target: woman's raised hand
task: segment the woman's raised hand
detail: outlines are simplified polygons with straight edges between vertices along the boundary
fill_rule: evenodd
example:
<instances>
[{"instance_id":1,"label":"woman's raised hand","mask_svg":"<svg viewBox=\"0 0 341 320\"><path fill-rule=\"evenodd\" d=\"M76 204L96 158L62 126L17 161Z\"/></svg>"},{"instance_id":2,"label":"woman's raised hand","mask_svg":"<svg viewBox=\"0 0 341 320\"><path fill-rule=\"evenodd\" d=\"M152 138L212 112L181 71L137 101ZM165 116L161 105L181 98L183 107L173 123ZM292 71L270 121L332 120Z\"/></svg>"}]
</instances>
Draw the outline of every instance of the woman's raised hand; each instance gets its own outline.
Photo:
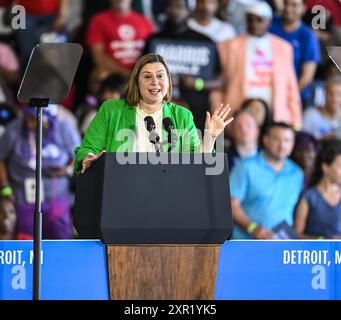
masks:
<instances>
[{"instance_id":1,"label":"woman's raised hand","mask_svg":"<svg viewBox=\"0 0 341 320\"><path fill-rule=\"evenodd\" d=\"M227 103L225 106L222 103L221 106L214 111L212 115L208 112L206 112L205 131L205 135L210 134L212 138L216 139L216 138L224 129L228 124L232 122L234 118L232 117L228 117L229 113L230 113L231 109Z\"/></svg>"}]
</instances>

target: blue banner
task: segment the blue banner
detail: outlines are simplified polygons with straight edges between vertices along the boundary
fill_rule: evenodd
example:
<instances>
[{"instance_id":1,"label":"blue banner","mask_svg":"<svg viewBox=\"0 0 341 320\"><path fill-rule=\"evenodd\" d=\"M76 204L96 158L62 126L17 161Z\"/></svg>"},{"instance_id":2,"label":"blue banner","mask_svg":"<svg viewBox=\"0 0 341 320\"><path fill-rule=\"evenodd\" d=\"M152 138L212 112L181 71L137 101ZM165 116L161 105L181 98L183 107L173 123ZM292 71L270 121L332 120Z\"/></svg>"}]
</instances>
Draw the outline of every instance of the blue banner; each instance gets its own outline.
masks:
<instances>
[{"instance_id":1,"label":"blue banner","mask_svg":"<svg viewBox=\"0 0 341 320\"><path fill-rule=\"evenodd\" d=\"M244 300L263 299L280 300L341 299L341 241L228 241L221 247L218 267L216 285L215 299L222 300L240 299ZM42 248L43 253L42 276L42 299L84 300L89 299L98 299L105 300L109 299L109 289L105 246L99 241L75 241L43 241ZM33 269L33 241L0 241L0 299L32 299Z\"/></svg>"},{"instance_id":2,"label":"blue banner","mask_svg":"<svg viewBox=\"0 0 341 320\"><path fill-rule=\"evenodd\" d=\"M235 299L250 300L256 299L287 300L341 299L341 242L337 241L228 241L221 247L217 276L215 298L219 300Z\"/></svg>"},{"instance_id":3,"label":"blue banner","mask_svg":"<svg viewBox=\"0 0 341 320\"><path fill-rule=\"evenodd\" d=\"M43 241L42 246L42 262L41 295L41 299L68 300L76 299L85 300L89 299L93 300L98 299L105 300L109 299L109 290L107 274L106 253L105 246L99 241ZM33 241L0 241L0 300L9 300L32 299L33 293Z\"/></svg>"}]
</instances>

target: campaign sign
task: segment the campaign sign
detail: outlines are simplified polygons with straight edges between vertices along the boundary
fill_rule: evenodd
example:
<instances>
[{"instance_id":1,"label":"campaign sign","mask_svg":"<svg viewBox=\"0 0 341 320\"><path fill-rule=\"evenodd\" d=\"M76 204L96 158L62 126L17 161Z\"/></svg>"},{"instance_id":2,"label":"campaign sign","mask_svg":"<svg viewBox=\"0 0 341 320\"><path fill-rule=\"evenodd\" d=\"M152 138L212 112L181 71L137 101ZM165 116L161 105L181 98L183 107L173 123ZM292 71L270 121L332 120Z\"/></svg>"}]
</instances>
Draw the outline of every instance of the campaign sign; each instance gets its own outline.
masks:
<instances>
[{"instance_id":1,"label":"campaign sign","mask_svg":"<svg viewBox=\"0 0 341 320\"><path fill-rule=\"evenodd\" d=\"M233 241L225 242L221 249L218 267L216 284L215 299L222 300L232 299L251 300L255 299L288 300L341 299L341 241L323 241L319 240L313 241L291 240L293 241Z\"/></svg>"},{"instance_id":2,"label":"campaign sign","mask_svg":"<svg viewBox=\"0 0 341 320\"><path fill-rule=\"evenodd\" d=\"M235 299L246 300L290 300L341 299L341 241L281 241L232 241L225 242L220 251L216 283L215 299L222 300L231 300ZM42 278L41 289L42 299L68 300L109 299L109 290L105 246L99 241L46 241L42 242ZM32 299L33 277L33 241L0 241L0 300L9 300Z\"/></svg>"},{"instance_id":3,"label":"campaign sign","mask_svg":"<svg viewBox=\"0 0 341 320\"><path fill-rule=\"evenodd\" d=\"M109 299L109 290L107 272L106 253L105 246L99 241L53 241L43 240L42 245L41 297L42 299L65 300L74 300L76 299L85 300L89 299L94 300L105 300ZM33 241L0 241L0 300L30 300L33 296Z\"/></svg>"},{"instance_id":4,"label":"campaign sign","mask_svg":"<svg viewBox=\"0 0 341 320\"><path fill-rule=\"evenodd\" d=\"M172 75L176 76L181 74L208 79L212 77L214 73L214 67L216 63L216 49L214 43L207 42L203 41L183 40L159 39L153 39L150 43L150 52L154 52L162 56L167 62L169 68Z\"/></svg>"}]
</instances>

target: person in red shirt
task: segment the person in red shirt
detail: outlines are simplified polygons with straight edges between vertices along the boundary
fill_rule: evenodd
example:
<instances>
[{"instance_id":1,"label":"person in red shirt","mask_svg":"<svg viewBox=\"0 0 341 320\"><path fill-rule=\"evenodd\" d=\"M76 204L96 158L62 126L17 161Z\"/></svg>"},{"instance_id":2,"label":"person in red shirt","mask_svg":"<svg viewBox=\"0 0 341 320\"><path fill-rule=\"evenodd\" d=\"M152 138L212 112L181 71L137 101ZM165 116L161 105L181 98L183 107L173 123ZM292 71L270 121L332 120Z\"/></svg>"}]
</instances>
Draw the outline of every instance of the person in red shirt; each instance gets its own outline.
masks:
<instances>
[{"instance_id":1,"label":"person in red shirt","mask_svg":"<svg viewBox=\"0 0 341 320\"><path fill-rule=\"evenodd\" d=\"M96 71L100 77L104 74L116 73L128 78L133 67L140 55L145 43L145 39L154 32L154 26L147 18L132 10L131 0L111 0L111 8L95 15L90 22L87 35L87 43L91 50L92 57L96 67Z\"/></svg>"}]
</instances>

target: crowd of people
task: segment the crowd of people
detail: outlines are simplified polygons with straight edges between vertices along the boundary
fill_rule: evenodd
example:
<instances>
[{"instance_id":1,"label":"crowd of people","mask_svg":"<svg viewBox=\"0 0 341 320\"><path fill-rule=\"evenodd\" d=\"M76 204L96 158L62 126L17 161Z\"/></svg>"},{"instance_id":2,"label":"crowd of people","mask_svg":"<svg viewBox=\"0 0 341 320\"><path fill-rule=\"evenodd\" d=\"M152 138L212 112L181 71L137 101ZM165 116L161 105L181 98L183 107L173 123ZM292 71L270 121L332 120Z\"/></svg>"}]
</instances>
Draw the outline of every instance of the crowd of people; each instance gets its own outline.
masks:
<instances>
[{"instance_id":1,"label":"crowd of people","mask_svg":"<svg viewBox=\"0 0 341 320\"><path fill-rule=\"evenodd\" d=\"M35 128L36 122L34 110L16 101L15 96L34 45L44 42L78 42L84 47L84 53L68 98L58 105L51 105L44 110L43 169L43 237L47 239L66 239L75 236L72 226L72 204L75 151L104 101L121 99L136 62L143 54L158 53L168 62L173 86L172 102L191 110L196 128L203 131L208 110L213 113L222 105L230 104L235 119L224 131L224 149L229 159L231 200L234 223L233 238L273 239L278 236L276 227L285 223L298 238L337 238L341 235L341 74L325 52L328 45L341 45L341 2L336 0L162 0L155 1L130 0L0 0L0 239L29 239L33 237L33 221L35 181ZM25 8L25 28L12 26L17 4Z\"/></svg>"}]
</instances>

